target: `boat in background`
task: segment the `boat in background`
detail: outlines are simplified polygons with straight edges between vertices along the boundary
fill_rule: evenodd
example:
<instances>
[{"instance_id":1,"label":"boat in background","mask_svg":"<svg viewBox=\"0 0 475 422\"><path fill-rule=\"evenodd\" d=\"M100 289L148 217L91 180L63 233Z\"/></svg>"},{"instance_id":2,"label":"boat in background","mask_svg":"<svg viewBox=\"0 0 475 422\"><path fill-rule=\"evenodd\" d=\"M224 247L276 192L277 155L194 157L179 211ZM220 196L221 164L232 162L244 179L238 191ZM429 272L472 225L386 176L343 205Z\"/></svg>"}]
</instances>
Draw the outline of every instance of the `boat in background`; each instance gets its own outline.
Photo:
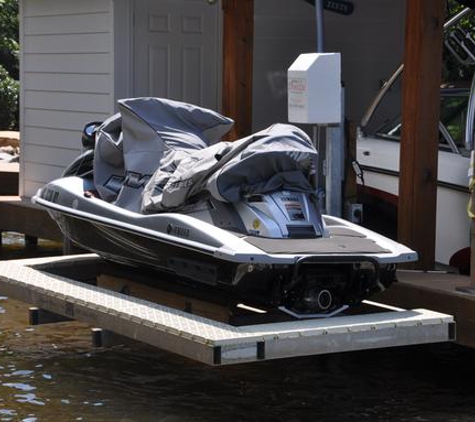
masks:
<instances>
[{"instance_id":1,"label":"boat in background","mask_svg":"<svg viewBox=\"0 0 475 422\"><path fill-rule=\"evenodd\" d=\"M470 154L473 149L473 137L475 110L475 73L470 87L466 86L443 85L440 92L440 111L437 192L437 206L435 260L437 264L457 268L462 274L468 274L470 269L470 221L467 215L467 205L469 201L468 176L470 165ZM399 164L401 133L401 119L400 112L394 112L394 104L400 102L394 96L399 90L394 86L400 82L403 69L402 64L383 86L363 116L357 137L357 155L356 160L361 170L358 180L358 202L363 204L364 212L363 225L384 234L393 239L397 238L397 211L399 180ZM468 65L472 70L475 64L475 41L457 24L472 13L471 9L465 8L445 23L445 44L450 54L462 65Z\"/></svg>"},{"instance_id":2,"label":"boat in background","mask_svg":"<svg viewBox=\"0 0 475 422\"><path fill-rule=\"evenodd\" d=\"M458 268L463 273L468 273L470 258L470 222L467 215L467 206L469 199L468 179L467 177L470 161L469 153L465 146L465 126L470 90L463 88L443 88L441 92L441 119L439 125L439 141L437 197L436 242L435 258L437 263ZM396 116L373 132L357 137L357 160L361 168L363 177L359 179L358 200L364 207L364 225L394 239L397 235L397 209L399 182L399 165L401 130L400 116Z\"/></svg>"}]
</instances>

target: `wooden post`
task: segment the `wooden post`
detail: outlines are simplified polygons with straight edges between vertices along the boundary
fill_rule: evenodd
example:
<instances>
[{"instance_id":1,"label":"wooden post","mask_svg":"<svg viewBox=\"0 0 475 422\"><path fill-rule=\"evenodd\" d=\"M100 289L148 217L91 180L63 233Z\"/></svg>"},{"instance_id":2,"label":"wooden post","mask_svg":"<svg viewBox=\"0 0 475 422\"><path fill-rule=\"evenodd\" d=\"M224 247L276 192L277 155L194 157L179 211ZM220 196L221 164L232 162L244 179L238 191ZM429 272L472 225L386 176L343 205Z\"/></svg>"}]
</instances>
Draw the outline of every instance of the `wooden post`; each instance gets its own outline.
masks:
<instances>
[{"instance_id":1,"label":"wooden post","mask_svg":"<svg viewBox=\"0 0 475 422\"><path fill-rule=\"evenodd\" d=\"M229 136L229 141L249 135L252 131L252 90L253 68L253 41L254 19L254 0L223 0L223 49L224 70L223 79L223 114L235 119L235 125Z\"/></svg>"},{"instance_id":2,"label":"wooden post","mask_svg":"<svg viewBox=\"0 0 475 422\"><path fill-rule=\"evenodd\" d=\"M412 266L418 269L432 269L435 261L436 204L437 196L438 127L440 108L440 91L443 39L443 26L445 15L445 0L406 0L406 18L402 107L402 134L400 160L399 198L398 209L398 240L418 252L420 260Z\"/></svg>"}]
</instances>

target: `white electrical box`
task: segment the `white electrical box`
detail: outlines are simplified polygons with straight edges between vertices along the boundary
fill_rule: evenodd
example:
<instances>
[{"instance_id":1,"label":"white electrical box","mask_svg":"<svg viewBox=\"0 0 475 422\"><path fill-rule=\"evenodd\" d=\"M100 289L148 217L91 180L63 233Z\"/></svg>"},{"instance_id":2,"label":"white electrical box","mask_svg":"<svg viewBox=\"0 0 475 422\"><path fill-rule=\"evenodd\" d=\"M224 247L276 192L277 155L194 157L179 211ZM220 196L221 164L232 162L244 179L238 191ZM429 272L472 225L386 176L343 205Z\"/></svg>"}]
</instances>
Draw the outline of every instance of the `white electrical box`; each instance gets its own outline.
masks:
<instances>
[{"instance_id":1,"label":"white electrical box","mask_svg":"<svg viewBox=\"0 0 475 422\"><path fill-rule=\"evenodd\" d=\"M288 120L293 123L326 124L339 124L341 120L341 60L340 53L311 53L300 55L288 70Z\"/></svg>"}]
</instances>

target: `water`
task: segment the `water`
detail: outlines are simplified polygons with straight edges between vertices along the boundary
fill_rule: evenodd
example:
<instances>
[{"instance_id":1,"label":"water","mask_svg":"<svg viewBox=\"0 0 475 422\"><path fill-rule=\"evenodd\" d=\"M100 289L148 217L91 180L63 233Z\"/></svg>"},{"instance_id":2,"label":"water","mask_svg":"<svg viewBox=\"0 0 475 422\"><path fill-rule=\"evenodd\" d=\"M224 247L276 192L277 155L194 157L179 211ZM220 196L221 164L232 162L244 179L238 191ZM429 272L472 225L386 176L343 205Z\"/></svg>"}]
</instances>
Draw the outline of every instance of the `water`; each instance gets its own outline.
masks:
<instances>
[{"instance_id":1,"label":"water","mask_svg":"<svg viewBox=\"0 0 475 422\"><path fill-rule=\"evenodd\" d=\"M194 421L199 422L270 421L302 422L309 421L444 421L475 421L475 351L453 345L434 345L309 357L226 367L211 368L141 344L136 344L108 349L91 348L89 329L86 325L74 322L31 327L27 323L27 305L2 296L0 290L0 421L28 422L47 421L61 422L66 421L161 421L165 422ZM2 259L36 254L61 253L58 244L42 243L38 251L24 249L19 238L10 237L2 251Z\"/></svg>"},{"instance_id":2,"label":"water","mask_svg":"<svg viewBox=\"0 0 475 422\"><path fill-rule=\"evenodd\" d=\"M31 245L25 244L24 236L21 234L12 232L3 233L2 240L2 246L0 246L0 260L11 259L19 259L31 257L37 257L58 255L62 254L62 244L57 242L42 239L38 239L38 245Z\"/></svg>"}]
</instances>

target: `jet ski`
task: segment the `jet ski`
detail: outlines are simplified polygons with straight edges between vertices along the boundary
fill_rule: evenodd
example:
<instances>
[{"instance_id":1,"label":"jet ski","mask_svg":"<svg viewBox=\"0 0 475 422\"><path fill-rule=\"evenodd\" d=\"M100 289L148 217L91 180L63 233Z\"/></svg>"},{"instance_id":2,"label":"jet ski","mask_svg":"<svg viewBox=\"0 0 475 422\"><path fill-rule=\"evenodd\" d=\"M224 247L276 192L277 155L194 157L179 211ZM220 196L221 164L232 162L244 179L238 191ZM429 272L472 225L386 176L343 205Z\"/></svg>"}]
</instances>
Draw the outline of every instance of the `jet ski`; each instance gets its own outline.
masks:
<instances>
[{"instance_id":1,"label":"jet ski","mask_svg":"<svg viewBox=\"0 0 475 422\"><path fill-rule=\"evenodd\" d=\"M119 112L102 123L93 123L86 126L83 135L85 150L65 171L62 177L47 184L33 198L33 202L47 209L64 234L75 243L108 261L167 272L177 278L229 291L253 304L279 308L297 317L332 316L387 288L395 279L396 264L417 260L417 254L405 246L343 219L320 213L316 196L315 177L318 153L306 133L292 125L278 124L234 142L220 141L233 125L232 120L214 111L186 103L158 98L132 98L118 101Z\"/></svg>"}]
</instances>

